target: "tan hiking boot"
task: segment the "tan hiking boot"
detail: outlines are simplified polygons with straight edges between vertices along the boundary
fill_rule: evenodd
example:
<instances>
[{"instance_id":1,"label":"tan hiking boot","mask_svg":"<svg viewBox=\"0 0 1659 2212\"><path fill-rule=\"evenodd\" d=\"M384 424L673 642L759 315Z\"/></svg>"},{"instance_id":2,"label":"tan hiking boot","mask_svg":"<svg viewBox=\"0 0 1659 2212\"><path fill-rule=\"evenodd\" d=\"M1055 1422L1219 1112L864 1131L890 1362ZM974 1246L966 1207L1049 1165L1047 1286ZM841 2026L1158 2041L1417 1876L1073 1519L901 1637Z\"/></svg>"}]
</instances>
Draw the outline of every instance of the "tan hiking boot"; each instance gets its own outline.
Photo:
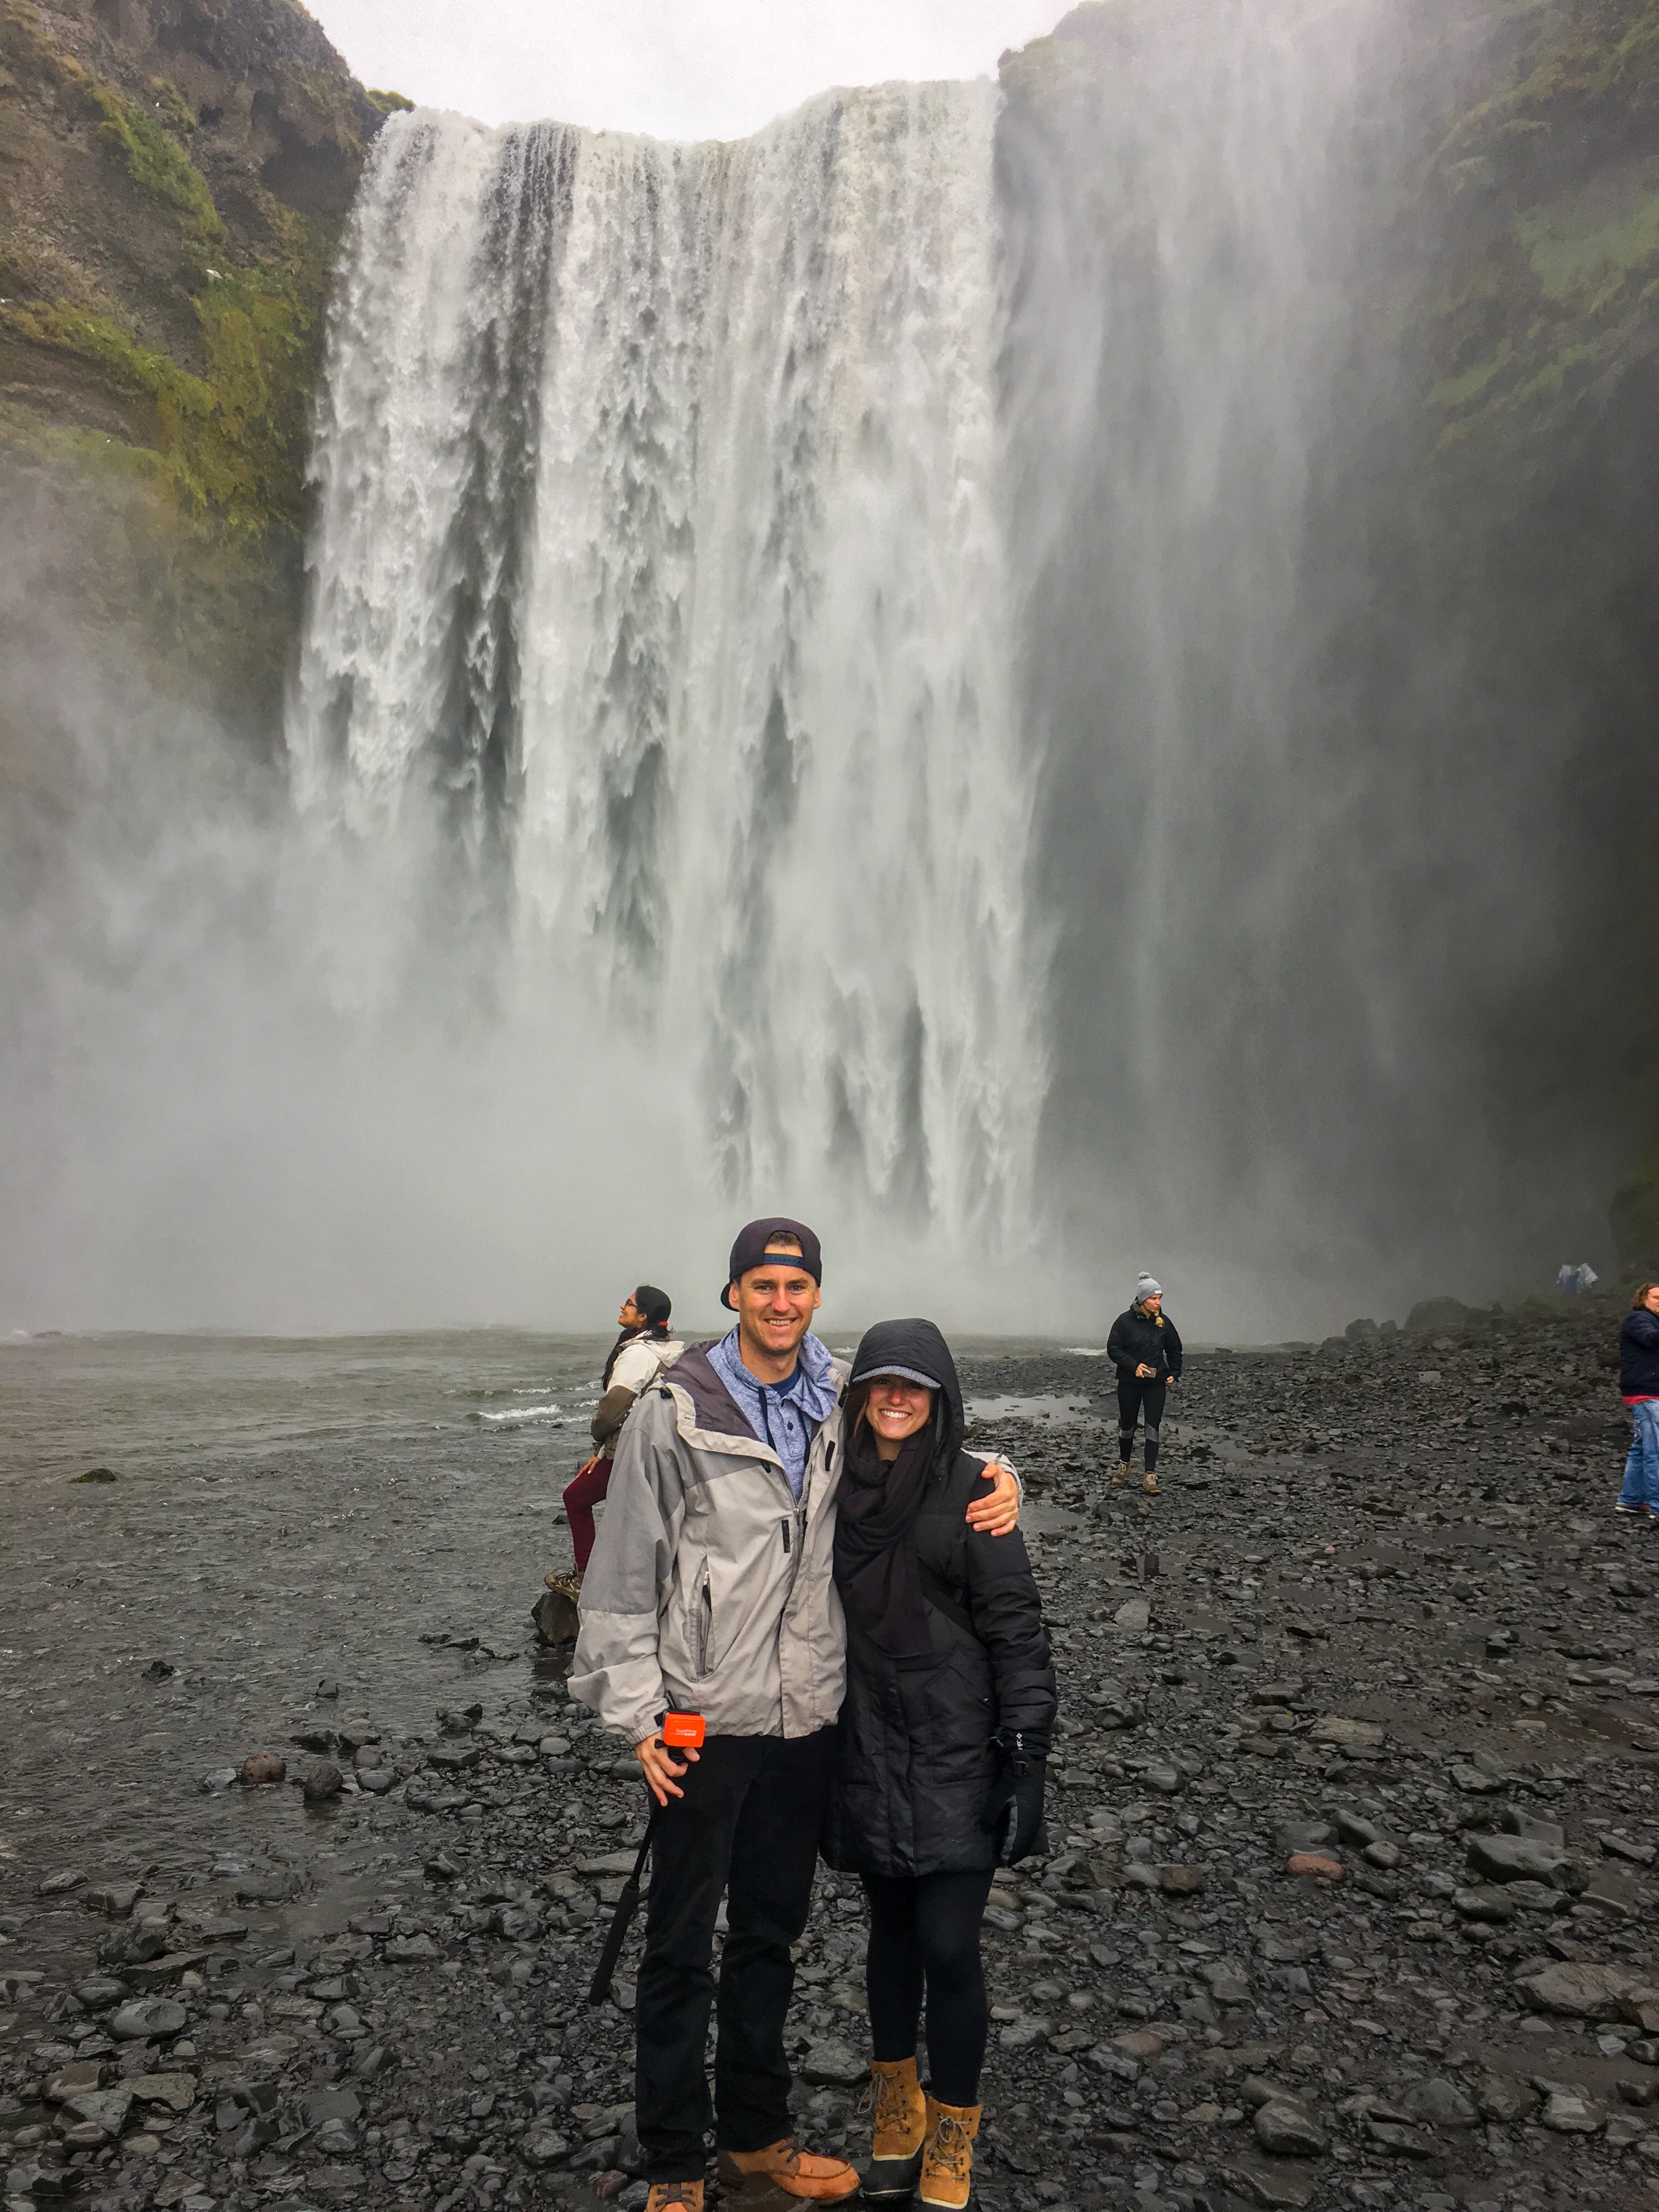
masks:
<instances>
[{"instance_id":1,"label":"tan hiking boot","mask_svg":"<svg viewBox=\"0 0 1659 2212\"><path fill-rule=\"evenodd\" d=\"M702 2179L695 2181L651 2185L647 2197L646 2212L703 2212L705 2184Z\"/></svg>"},{"instance_id":2,"label":"tan hiking boot","mask_svg":"<svg viewBox=\"0 0 1659 2212\"><path fill-rule=\"evenodd\" d=\"M1121 1487L1128 1481L1131 1473L1131 1468L1128 1462L1120 1462L1112 1478L1111 1486L1114 1490Z\"/></svg>"},{"instance_id":3,"label":"tan hiking boot","mask_svg":"<svg viewBox=\"0 0 1659 2212\"><path fill-rule=\"evenodd\" d=\"M582 1572L578 1571L568 1573L549 1572L544 1577L545 1587L558 1595L566 1597L574 1603L579 1601L583 1578Z\"/></svg>"},{"instance_id":4,"label":"tan hiking boot","mask_svg":"<svg viewBox=\"0 0 1659 2212\"><path fill-rule=\"evenodd\" d=\"M721 2196L752 2208L784 2199L836 2203L855 2193L860 2186L858 2172L844 2160L805 2152L793 2138L786 2137L757 2151L743 2153L719 2150L717 2166Z\"/></svg>"},{"instance_id":5,"label":"tan hiking boot","mask_svg":"<svg viewBox=\"0 0 1659 2212\"><path fill-rule=\"evenodd\" d=\"M948 2212L964 2212L972 2191L973 2144L980 2125L981 2107L953 2107L940 2104L930 2095L927 2098L927 2135L919 2192L921 2203Z\"/></svg>"},{"instance_id":6,"label":"tan hiking boot","mask_svg":"<svg viewBox=\"0 0 1659 2212\"><path fill-rule=\"evenodd\" d=\"M873 2202L913 2196L921 2171L927 2128L927 2104L918 2078L916 2060L912 2057L899 2062L872 2061L871 2070L874 2106L872 2160L861 2182L866 2198Z\"/></svg>"},{"instance_id":7,"label":"tan hiking boot","mask_svg":"<svg viewBox=\"0 0 1659 2212\"><path fill-rule=\"evenodd\" d=\"M1157 1496L1162 1494L1156 1474L1149 1470L1144 1474L1142 1485L1143 1493L1151 1496Z\"/></svg>"}]
</instances>

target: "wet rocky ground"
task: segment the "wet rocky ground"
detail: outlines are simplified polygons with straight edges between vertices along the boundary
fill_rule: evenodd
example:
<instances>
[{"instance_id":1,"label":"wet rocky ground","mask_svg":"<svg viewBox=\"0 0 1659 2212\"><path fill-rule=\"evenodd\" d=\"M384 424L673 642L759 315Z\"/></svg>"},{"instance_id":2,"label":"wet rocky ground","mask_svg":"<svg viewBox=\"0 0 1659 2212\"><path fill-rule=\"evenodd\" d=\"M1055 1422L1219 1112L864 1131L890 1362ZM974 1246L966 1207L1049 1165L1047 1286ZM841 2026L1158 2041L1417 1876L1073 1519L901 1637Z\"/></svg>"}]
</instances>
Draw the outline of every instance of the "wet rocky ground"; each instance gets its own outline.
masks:
<instances>
[{"instance_id":1,"label":"wet rocky ground","mask_svg":"<svg viewBox=\"0 0 1659 2212\"><path fill-rule=\"evenodd\" d=\"M995 2014L980 2176L987 2212L1262 2205L1534 2208L1659 2204L1659 1974L1651 1931L1659 1822L1659 1656L1651 1613L1657 1532L1613 1515L1626 1431L1610 1358L1619 1310L1601 1304L1497 1317L1431 1309L1413 1333L1192 1358L1169 1418L1162 1498L1107 1488L1115 1449L1100 1360L1042 1351L966 1360L965 1380L1030 1482L1030 1523L1062 1684L1047 1857L998 1880L987 1944ZM111 1483L71 1484L60 1459L8 1486L0 1800L0 2165L9 2212L66 2203L113 2208L634 2206L629 1949L611 2003L583 2003L604 1921L643 1823L633 1762L565 1698L561 1652L538 1648L524 1618L541 1569L568 1556L550 1507L575 1446L554 1431L391 1421L258 1445L160 1437ZM861 2144L863 1912L854 1884L823 1877L800 1961L793 2024L804 2128L824 2144ZM252 1753L283 1761L282 1781L235 1779Z\"/></svg>"}]
</instances>

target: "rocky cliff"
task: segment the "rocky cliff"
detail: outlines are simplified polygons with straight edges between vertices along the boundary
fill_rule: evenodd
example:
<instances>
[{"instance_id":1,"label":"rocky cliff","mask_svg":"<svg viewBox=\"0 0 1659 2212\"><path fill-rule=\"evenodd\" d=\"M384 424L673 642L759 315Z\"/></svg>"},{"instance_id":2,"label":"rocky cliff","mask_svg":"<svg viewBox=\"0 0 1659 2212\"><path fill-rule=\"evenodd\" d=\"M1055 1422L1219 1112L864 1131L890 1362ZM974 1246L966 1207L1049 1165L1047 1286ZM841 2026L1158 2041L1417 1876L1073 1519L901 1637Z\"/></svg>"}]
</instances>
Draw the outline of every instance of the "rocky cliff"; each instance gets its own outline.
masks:
<instances>
[{"instance_id":1,"label":"rocky cliff","mask_svg":"<svg viewBox=\"0 0 1659 2212\"><path fill-rule=\"evenodd\" d=\"M296 0L0 0L0 461L10 513L34 520L18 537L54 544L42 573L58 599L101 630L139 636L169 682L270 729L296 615L305 444L331 258L371 136L397 96L366 93Z\"/></svg>"},{"instance_id":2,"label":"rocky cliff","mask_svg":"<svg viewBox=\"0 0 1659 2212\"><path fill-rule=\"evenodd\" d=\"M1659 1028L1642 926L1659 822L1652 757L1659 697L1659 8L1650 0L1334 0L1306 9L1296 77L1316 104L1356 50L1365 56L1341 131L1295 116L1297 159L1316 162L1343 208L1340 250L1318 273L1340 301L1348 350L1291 410L1310 457L1305 534L1270 549L1297 565L1298 681L1275 732L1316 846L1288 882L1233 860L1239 828L1273 773L1267 744L1226 787L1224 866L1238 866L1237 916L1270 908L1272 972L1288 937L1301 1001L1320 1000L1317 1055L1267 1054L1256 1022L1242 1023L1236 1082L1200 1084L1196 1095L1269 1099L1270 1113L1218 1167L1213 1212L1305 1118L1330 1183L1364 1194L1367 1249L1413 1233L1413 1191L1443 1187L1468 1214L1471 1268L1509 1279L1501 1239L1565 1257L1615 1186L1614 1237L1628 1265L1659 1262ZM1065 204L1064 282L1158 331L1158 223L1133 206L1139 172L1109 150L1135 127L1124 108L1155 13L1140 0L1100 0L1004 63L1004 160L1013 206ZM1103 907L1135 861L1140 818L1133 757L1098 771L1100 702L1120 698L1136 659L1132 574L1102 587L1113 554L1101 520L1121 474L1103 449L1071 471L1067 515L1036 594L1048 609L1038 724L1076 728L1043 836L1103 854ZM1154 336L1127 367L1118 364L1089 402L1119 449L1167 405ZM1113 1100L1118 1037L1106 1018L1079 1027L1070 1091L1083 1141ZM1060 916L1060 958L1086 982L1099 948ZM1231 933L1216 951L1218 1032L1233 1015ZM1194 593L1186 659L1218 624ZM1457 1148L1481 1160L1486 1189L1446 1167ZM1208 514L1206 529L1243 553L1250 532ZM1226 699L1234 672L1216 651L1213 696ZM1400 1111L1376 1115L1375 1085L1395 1085ZM1215 593L1234 590L1238 563L1218 562ZM1203 878L1206 856L1183 848L1187 877ZM1271 1030L1271 994L1245 998Z\"/></svg>"}]
</instances>

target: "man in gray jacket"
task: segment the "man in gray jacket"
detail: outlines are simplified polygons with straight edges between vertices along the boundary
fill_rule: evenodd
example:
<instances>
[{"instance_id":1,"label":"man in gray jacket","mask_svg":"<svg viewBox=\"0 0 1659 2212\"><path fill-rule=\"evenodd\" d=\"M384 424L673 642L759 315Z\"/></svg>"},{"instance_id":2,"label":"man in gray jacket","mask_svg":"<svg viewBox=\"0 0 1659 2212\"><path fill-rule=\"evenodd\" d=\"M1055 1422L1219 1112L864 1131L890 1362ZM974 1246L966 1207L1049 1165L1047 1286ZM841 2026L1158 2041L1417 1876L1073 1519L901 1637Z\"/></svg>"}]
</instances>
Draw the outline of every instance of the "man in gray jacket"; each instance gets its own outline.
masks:
<instances>
[{"instance_id":1,"label":"man in gray jacket","mask_svg":"<svg viewBox=\"0 0 1659 2212\"><path fill-rule=\"evenodd\" d=\"M635 1407L620 1437L605 1519L582 1589L582 1623L569 1690L630 1741L659 1807L635 2008L637 2123L652 2185L647 2212L702 2212L704 2139L712 2117L703 2056L714 1981L711 1951L722 1891L729 1918L719 1984L713 2113L722 2191L752 2212L848 2197L859 2185L851 2165L802 2150L790 2134L783 2032L793 1979L789 1948L805 1926L845 1679L845 1628L831 1570L841 1419L848 1371L809 1331L822 1297L819 1240L804 1224L778 1218L748 1224L732 1246L722 1301L738 1317L727 1337L686 1352ZM1004 1469L993 1492L968 1510L975 1525L1000 1534L1018 1517L1018 1485ZM702 1714L708 1732L702 1749L677 1762L659 1737L666 1711Z\"/></svg>"}]
</instances>

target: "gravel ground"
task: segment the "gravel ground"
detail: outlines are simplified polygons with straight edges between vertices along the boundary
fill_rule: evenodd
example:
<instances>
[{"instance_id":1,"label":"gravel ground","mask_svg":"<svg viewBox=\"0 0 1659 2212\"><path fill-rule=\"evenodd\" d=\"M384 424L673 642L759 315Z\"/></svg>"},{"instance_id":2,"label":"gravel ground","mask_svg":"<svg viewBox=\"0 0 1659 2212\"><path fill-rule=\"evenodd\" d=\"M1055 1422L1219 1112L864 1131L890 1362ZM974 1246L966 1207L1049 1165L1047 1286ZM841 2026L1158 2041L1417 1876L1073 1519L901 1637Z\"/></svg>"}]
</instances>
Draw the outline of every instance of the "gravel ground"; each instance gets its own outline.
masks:
<instances>
[{"instance_id":1,"label":"gravel ground","mask_svg":"<svg viewBox=\"0 0 1659 2212\"><path fill-rule=\"evenodd\" d=\"M1102 1361L1048 1352L966 1360L964 1380L1030 1481L1029 1527L1060 1671L1062 1717L1050 1792L1051 1856L998 1880L986 1944L995 2015L979 2174L986 2212L1065 2206L1625 2207L1659 2203L1659 1968L1651 1954L1659 1667L1648 1617L1657 1533L1612 1514L1626 1430L1609 1358L1619 1313L1601 1303L1493 1319L1443 1308L1415 1331L1273 1352L1195 1353L1167 1422L1164 1497L1111 1492ZM131 1492L46 1477L0 1571L12 1677L0 1799L0 2160L8 2206L422 2207L641 2202L631 2120L631 1944L611 2004L580 2001L644 1808L630 1759L565 1698L561 1653L537 1648L522 1623L540 1568L562 1556L550 1526L547 1437L453 1433L360 1439L343 1483L338 1437L262 1454L270 1526L210 1453L146 1492L179 1542L119 1545ZM861 2149L863 1911L853 1884L824 1876L801 1954L793 2024L805 2130L819 2143ZM280 1784L232 1779L252 1752L286 1762ZM271 1589L259 1652L226 1659ZM317 1684L316 1653L333 1650L345 1682Z\"/></svg>"}]
</instances>

